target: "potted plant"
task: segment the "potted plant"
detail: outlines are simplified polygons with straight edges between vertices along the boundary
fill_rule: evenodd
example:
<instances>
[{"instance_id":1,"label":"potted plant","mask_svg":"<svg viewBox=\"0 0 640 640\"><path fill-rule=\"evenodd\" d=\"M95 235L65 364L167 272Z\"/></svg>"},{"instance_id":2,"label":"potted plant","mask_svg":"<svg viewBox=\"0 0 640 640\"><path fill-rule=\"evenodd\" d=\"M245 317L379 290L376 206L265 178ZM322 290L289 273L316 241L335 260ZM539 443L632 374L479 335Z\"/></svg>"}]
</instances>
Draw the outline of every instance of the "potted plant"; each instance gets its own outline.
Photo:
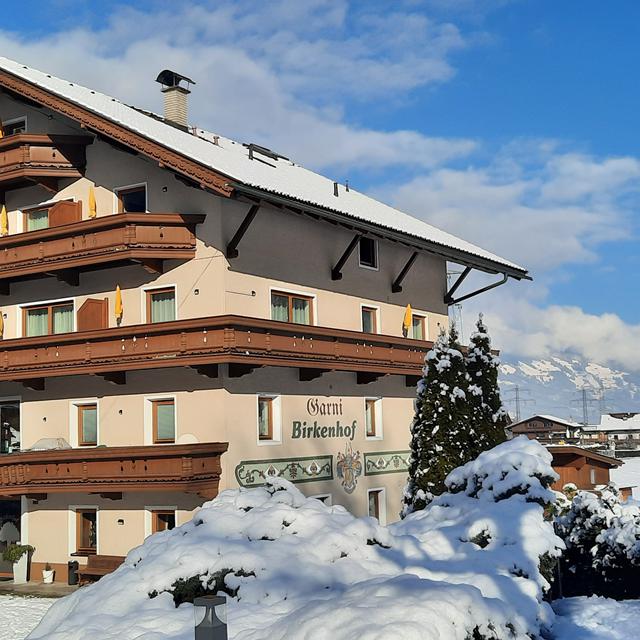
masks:
<instances>
[{"instance_id":1,"label":"potted plant","mask_svg":"<svg viewBox=\"0 0 640 640\"><path fill-rule=\"evenodd\" d=\"M29 562L32 554L35 549L30 545L14 544L10 544L4 551L2 556L4 561L13 563L14 584L23 584L28 581L29 573Z\"/></svg>"},{"instance_id":2,"label":"potted plant","mask_svg":"<svg viewBox=\"0 0 640 640\"><path fill-rule=\"evenodd\" d=\"M42 571L43 583L46 584L52 584L54 580L55 572L52 568L48 561Z\"/></svg>"}]
</instances>

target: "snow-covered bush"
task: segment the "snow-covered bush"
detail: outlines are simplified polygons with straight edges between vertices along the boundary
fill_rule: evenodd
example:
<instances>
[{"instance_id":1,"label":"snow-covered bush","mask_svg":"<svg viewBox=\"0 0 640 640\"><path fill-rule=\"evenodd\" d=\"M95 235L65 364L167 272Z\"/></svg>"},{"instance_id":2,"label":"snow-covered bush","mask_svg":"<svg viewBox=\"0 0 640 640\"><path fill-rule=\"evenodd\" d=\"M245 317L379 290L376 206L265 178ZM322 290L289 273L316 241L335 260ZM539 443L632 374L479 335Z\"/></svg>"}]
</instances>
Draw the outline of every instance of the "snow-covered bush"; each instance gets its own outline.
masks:
<instances>
[{"instance_id":1,"label":"snow-covered bush","mask_svg":"<svg viewBox=\"0 0 640 640\"><path fill-rule=\"evenodd\" d=\"M581 490L575 494L568 510L556 519L556 532L564 539L567 549L562 561L563 589L567 595L605 595L618 598L640 598L640 507L634 502L622 503L615 486L609 486L599 495Z\"/></svg>"},{"instance_id":2,"label":"snow-covered bush","mask_svg":"<svg viewBox=\"0 0 640 640\"><path fill-rule=\"evenodd\" d=\"M446 481L450 491L438 497L426 509L386 528L371 518L356 518L339 506L329 507L314 499L306 499L292 484L274 478L265 488L228 491L203 506L188 524L149 537L142 545L130 552L123 566L100 581L57 602L29 638L55 640L105 639L185 640L193 638L193 607L188 601L200 592L225 592L228 596L230 638L248 640L319 640L384 639L423 640L537 639L552 625L553 613L542 597L548 585L538 569L542 558L557 555L562 544L543 517L543 505L554 498L546 484L555 477L550 465L550 454L536 442L520 437L481 455L478 459L454 471Z\"/></svg>"}]
</instances>

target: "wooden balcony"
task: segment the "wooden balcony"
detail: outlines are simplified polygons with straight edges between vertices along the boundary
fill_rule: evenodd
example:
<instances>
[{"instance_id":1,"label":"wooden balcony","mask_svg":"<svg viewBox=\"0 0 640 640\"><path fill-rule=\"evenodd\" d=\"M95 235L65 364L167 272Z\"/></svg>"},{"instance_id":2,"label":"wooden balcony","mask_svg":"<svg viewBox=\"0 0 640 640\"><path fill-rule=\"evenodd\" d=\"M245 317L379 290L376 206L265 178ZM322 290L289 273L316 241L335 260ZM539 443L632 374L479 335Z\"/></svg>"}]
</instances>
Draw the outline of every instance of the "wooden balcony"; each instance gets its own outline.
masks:
<instances>
[{"instance_id":1,"label":"wooden balcony","mask_svg":"<svg viewBox=\"0 0 640 640\"><path fill-rule=\"evenodd\" d=\"M141 491L176 491L199 494L208 499L217 495L221 466L220 457L227 449L227 443L206 443L202 444L80 448L60 450L30 451L0 456L0 496L6 497L24 495L37 499L46 499L46 494L53 493L76 492L98 493L116 500L122 492Z\"/></svg>"},{"instance_id":2,"label":"wooden balcony","mask_svg":"<svg viewBox=\"0 0 640 640\"><path fill-rule=\"evenodd\" d=\"M0 341L0 380L18 380L33 388L44 388L45 378L82 374L101 375L113 382L125 384L127 371L174 367L191 367L204 375L217 376L217 364L229 363L229 375L236 378L258 367L275 366L299 368L300 380L310 380L332 370L358 373L358 383L368 383L384 375L403 375L411 385L421 373L425 356L432 343L404 338L321 327L292 324L256 318L226 315L154 324L148 324L38 337Z\"/></svg>"},{"instance_id":3,"label":"wooden balcony","mask_svg":"<svg viewBox=\"0 0 640 640\"><path fill-rule=\"evenodd\" d=\"M9 294L8 286L11 282L48 275L55 275L71 284L77 284L79 272L105 266L114 266L131 262L139 263L152 271L161 271L163 260L188 260L195 257L196 245L195 227L205 219L203 215L183 215L172 213L120 213L77 222L72 222L40 230L11 235L0 238L0 293ZM52 205L51 212L56 215L64 204L66 221L78 214L71 211L77 203L66 202Z\"/></svg>"},{"instance_id":4,"label":"wooden balcony","mask_svg":"<svg viewBox=\"0 0 640 640\"><path fill-rule=\"evenodd\" d=\"M92 141L90 137L51 134L15 134L0 139L0 189L4 191L38 184L53 192L58 191L59 180L65 178L76 179L82 176L86 163L85 149Z\"/></svg>"}]
</instances>

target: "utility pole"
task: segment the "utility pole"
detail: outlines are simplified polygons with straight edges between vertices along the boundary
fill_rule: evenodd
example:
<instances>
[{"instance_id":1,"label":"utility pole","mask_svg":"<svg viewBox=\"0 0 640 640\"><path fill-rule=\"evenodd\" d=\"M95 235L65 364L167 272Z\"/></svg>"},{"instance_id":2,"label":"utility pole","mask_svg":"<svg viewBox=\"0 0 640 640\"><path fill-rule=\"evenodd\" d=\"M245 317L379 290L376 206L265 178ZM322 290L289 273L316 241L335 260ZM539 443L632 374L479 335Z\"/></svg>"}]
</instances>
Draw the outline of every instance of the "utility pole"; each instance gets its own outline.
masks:
<instances>
[{"instance_id":1,"label":"utility pole","mask_svg":"<svg viewBox=\"0 0 640 640\"><path fill-rule=\"evenodd\" d=\"M532 402L535 406L536 401L531 398L523 398L522 393L526 394L530 393L528 389L521 389L519 385L515 385L513 389L505 391L503 395L513 394L515 396L512 398L506 399L504 403L515 403L516 421L518 423L521 419L521 405L525 405Z\"/></svg>"},{"instance_id":2,"label":"utility pole","mask_svg":"<svg viewBox=\"0 0 640 640\"><path fill-rule=\"evenodd\" d=\"M572 403L579 403L582 408L582 426L588 426L589 422L589 405L597 402L602 404L602 393L600 397L593 397L589 394L593 391L593 388L586 385L579 390L579 398L575 399Z\"/></svg>"}]
</instances>

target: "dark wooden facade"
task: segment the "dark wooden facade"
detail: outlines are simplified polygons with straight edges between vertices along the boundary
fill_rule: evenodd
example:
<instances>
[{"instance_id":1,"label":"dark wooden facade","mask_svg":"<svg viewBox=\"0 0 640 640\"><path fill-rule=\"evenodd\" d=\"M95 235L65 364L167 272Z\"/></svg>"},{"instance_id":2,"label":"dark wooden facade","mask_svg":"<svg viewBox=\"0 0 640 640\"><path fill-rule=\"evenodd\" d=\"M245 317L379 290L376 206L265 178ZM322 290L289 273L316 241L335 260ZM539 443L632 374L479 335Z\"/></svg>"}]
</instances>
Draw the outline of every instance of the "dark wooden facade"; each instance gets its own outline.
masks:
<instances>
[{"instance_id":1,"label":"dark wooden facade","mask_svg":"<svg viewBox=\"0 0 640 640\"><path fill-rule=\"evenodd\" d=\"M112 266L129 262L141 263L150 270L162 271L162 260L189 260L195 258L196 246L195 226L205 220L203 215L183 215L171 213L123 213L55 226L45 229L12 235L0 238L0 286L5 289L1 293L9 294L9 283L17 280L40 277L48 274L59 275L69 282L73 273L103 265Z\"/></svg>"},{"instance_id":2,"label":"dark wooden facade","mask_svg":"<svg viewBox=\"0 0 640 640\"><path fill-rule=\"evenodd\" d=\"M256 318L226 315L46 336L5 340L0 343L0 380L20 380L31 386L43 386L45 378L84 374L102 375L137 370L185 366L197 368L226 364L231 365L230 376L241 375L252 368L267 366L297 367L301 369L301 379L310 379L330 370L357 372L359 383L371 382L382 375L399 375L407 377L407 383L414 385L424 366L424 358L432 343L404 338L322 327L294 324ZM207 374L217 375L214 369L208 368Z\"/></svg>"},{"instance_id":3,"label":"dark wooden facade","mask_svg":"<svg viewBox=\"0 0 640 640\"><path fill-rule=\"evenodd\" d=\"M221 467L220 457L227 449L226 442L182 445L78 448L57 450L30 451L0 456L0 494L4 497L25 495L35 499L45 499L48 493L77 492L96 493L116 498L124 492L137 491L179 491L187 493L196 493L208 499L217 496Z\"/></svg>"},{"instance_id":4,"label":"dark wooden facade","mask_svg":"<svg viewBox=\"0 0 640 640\"><path fill-rule=\"evenodd\" d=\"M597 486L606 485L610 480L610 469L623 465L622 461L576 446L568 445L566 446L551 446L547 448L553 455L552 467L560 476L559 480L553 484L552 488L560 492L566 483L574 483L579 490L593 490Z\"/></svg>"}]
</instances>

